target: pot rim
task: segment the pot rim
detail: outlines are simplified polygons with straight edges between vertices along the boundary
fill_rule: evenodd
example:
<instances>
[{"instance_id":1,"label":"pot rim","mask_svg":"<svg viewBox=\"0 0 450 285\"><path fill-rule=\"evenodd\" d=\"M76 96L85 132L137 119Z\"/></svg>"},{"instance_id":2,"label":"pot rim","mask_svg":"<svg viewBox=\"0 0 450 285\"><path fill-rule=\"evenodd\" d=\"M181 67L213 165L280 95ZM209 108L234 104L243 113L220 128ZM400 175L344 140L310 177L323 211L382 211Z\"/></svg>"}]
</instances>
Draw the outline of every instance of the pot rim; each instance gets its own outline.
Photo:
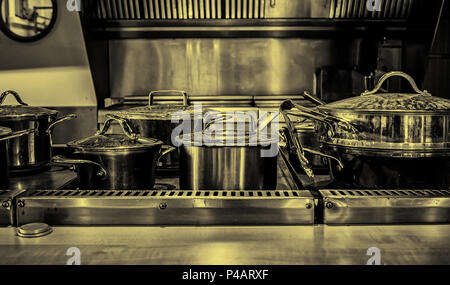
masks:
<instances>
[{"instance_id":1,"label":"pot rim","mask_svg":"<svg viewBox=\"0 0 450 285\"><path fill-rule=\"evenodd\" d=\"M414 158L437 157L450 157L450 148L430 149L419 149L385 148L356 147L349 146L336 144L320 141L321 147L325 150L331 149L335 151L340 151L347 154L360 155L364 156L379 157L404 158Z\"/></svg>"},{"instance_id":2,"label":"pot rim","mask_svg":"<svg viewBox=\"0 0 450 285\"><path fill-rule=\"evenodd\" d=\"M440 110L418 110L420 109L414 110L392 110L382 109L384 110L376 109L359 109L337 108L332 108L326 105L321 105L314 107L325 111L329 111L331 112L338 111L342 113L355 114L372 114L395 115L435 115L437 116L450 115L450 109Z\"/></svg>"},{"instance_id":3,"label":"pot rim","mask_svg":"<svg viewBox=\"0 0 450 285\"><path fill-rule=\"evenodd\" d=\"M46 108L42 107L29 106L15 105L2 105L4 106L0 106L0 110L11 107L18 107L28 109L26 108L38 110L42 111L40 112L34 112L36 113L31 112L27 113L28 112L24 112L20 114L0 114L0 121L20 121L37 119L41 119L47 117L57 116L59 112L59 111Z\"/></svg>"},{"instance_id":4,"label":"pot rim","mask_svg":"<svg viewBox=\"0 0 450 285\"><path fill-rule=\"evenodd\" d=\"M103 152L124 152L139 151L143 151L148 150L155 147L164 145L162 141L154 138L137 138L138 141L141 141L141 144L122 146L86 146L80 145L81 141L92 138L93 137L89 137L85 139L71 141L66 144L68 148L80 151L85 153L88 152L92 153ZM104 135L106 137L113 135ZM117 134L113 136L118 136Z\"/></svg>"}]
</instances>

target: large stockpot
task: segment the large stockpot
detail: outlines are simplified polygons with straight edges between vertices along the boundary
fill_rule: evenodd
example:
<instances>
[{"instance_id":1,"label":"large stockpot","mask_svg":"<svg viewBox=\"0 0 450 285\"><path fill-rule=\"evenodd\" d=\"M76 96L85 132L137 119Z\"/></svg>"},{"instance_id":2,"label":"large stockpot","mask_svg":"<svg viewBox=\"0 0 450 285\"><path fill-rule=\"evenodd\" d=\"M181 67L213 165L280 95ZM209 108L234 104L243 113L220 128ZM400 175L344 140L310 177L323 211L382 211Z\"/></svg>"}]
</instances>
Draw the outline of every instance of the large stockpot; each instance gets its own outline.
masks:
<instances>
[{"instance_id":1,"label":"large stockpot","mask_svg":"<svg viewBox=\"0 0 450 285\"><path fill-rule=\"evenodd\" d=\"M358 96L327 104L319 105L312 109L306 108L288 100L282 103L281 108L284 115L286 110L293 108L300 110L299 116L315 120L323 153L330 158L330 167L331 173L336 182L345 186L355 188L368 188L415 189L419 188L448 189L450 185L450 100L432 96L426 91L420 91L411 77L405 73L396 71L385 74L377 84L374 90L365 92ZM416 93L377 93L388 78L398 76L407 79ZM302 159L302 166L312 178L313 174L306 159ZM299 143L299 157L303 155L305 151Z\"/></svg>"},{"instance_id":2,"label":"large stockpot","mask_svg":"<svg viewBox=\"0 0 450 285\"><path fill-rule=\"evenodd\" d=\"M184 190L275 190L277 185L277 170L278 136L274 137L261 139L256 131L216 131L211 133L205 131L180 135L177 139L180 146L180 187Z\"/></svg>"},{"instance_id":3,"label":"large stockpot","mask_svg":"<svg viewBox=\"0 0 450 285\"><path fill-rule=\"evenodd\" d=\"M9 186L9 155L8 151L9 147L9 140L25 135L33 133L34 131L33 129L14 132L10 129L5 127L0 127L0 189L7 189Z\"/></svg>"},{"instance_id":4,"label":"large stockpot","mask_svg":"<svg viewBox=\"0 0 450 285\"><path fill-rule=\"evenodd\" d=\"M9 161L11 172L18 173L25 171L37 169L42 169L46 167L50 161L52 156L51 145L51 132L53 127L57 124L76 117L74 114L57 119L58 111L48 109L40 107L29 106L23 102L19 95L14 91L5 91L0 96L0 125L10 128L13 132L30 129L36 129L35 133L28 136L19 137L11 140L9 150ZM20 105L2 105L5 99L9 95L13 95Z\"/></svg>"},{"instance_id":5,"label":"large stockpot","mask_svg":"<svg viewBox=\"0 0 450 285\"><path fill-rule=\"evenodd\" d=\"M76 165L79 183L79 188L83 190L93 189L110 190L145 190L152 189L155 183L155 167L161 157L176 149L172 147L165 148L162 152L163 142L157 139L151 138L146 138L134 133L125 119L111 115L107 115L107 119L104 124L102 129L93 136L83 139L70 142L66 145L73 151L71 157L67 158L59 156L53 158L53 163L72 164ZM110 126L113 121L117 121L121 126L124 134L106 134Z\"/></svg>"},{"instance_id":6,"label":"large stockpot","mask_svg":"<svg viewBox=\"0 0 450 285\"><path fill-rule=\"evenodd\" d=\"M185 91L171 90L161 90L159 91L153 91L149 93L149 105L147 106L132 108L116 113L117 116L125 118L133 129L135 131L144 137L150 137L159 139L166 145L172 145L172 136L173 130L181 124L177 120L187 120L183 115L183 118L174 116L178 112L182 112L185 114L189 114L189 118L191 120L191 129L195 130L197 120L200 131L202 128L202 118L200 117L194 120L194 106L190 106L188 96ZM167 105L154 105L154 97L158 94L164 95L167 94L171 94L180 95L184 101L182 105L169 104ZM161 159L162 168L167 169L178 169L179 163L179 156L178 152L173 152Z\"/></svg>"}]
</instances>

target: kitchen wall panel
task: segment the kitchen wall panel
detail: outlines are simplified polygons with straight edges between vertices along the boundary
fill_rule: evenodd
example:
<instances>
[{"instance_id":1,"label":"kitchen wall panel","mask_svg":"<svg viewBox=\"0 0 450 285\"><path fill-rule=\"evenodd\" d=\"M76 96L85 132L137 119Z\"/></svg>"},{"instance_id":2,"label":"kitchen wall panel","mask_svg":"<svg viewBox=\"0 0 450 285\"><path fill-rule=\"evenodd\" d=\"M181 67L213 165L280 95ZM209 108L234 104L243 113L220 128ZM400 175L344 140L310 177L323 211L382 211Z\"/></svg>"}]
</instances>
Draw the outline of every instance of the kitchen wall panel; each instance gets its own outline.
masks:
<instances>
[{"instance_id":1,"label":"kitchen wall panel","mask_svg":"<svg viewBox=\"0 0 450 285\"><path fill-rule=\"evenodd\" d=\"M314 75L318 69L324 66L338 66L349 67L358 64L358 51L362 40L312 39L278 39L257 38L253 39L149 39L113 40L109 43L111 96L116 98L133 95L146 95L150 90L165 89L182 89L193 95L257 95L290 94L298 93L305 89L314 90Z\"/></svg>"}]
</instances>

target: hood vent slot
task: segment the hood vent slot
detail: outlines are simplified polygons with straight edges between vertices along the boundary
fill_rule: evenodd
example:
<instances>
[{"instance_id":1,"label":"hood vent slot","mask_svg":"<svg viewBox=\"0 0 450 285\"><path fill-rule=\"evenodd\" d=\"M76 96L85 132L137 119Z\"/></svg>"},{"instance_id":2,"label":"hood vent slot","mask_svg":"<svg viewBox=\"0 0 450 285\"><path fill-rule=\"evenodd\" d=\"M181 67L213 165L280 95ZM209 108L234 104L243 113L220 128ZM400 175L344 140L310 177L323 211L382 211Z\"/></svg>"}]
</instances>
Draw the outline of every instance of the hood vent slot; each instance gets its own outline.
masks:
<instances>
[{"instance_id":1,"label":"hood vent slot","mask_svg":"<svg viewBox=\"0 0 450 285\"><path fill-rule=\"evenodd\" d=\"M367 0L331 0L330 14L330 18L335 19L407 19L411 13L413 5L416 0L381 0L381 7L380 11L369 11L367 8Z\"/></svg>"},{"instance_id":2,"label":"hood vent slot","mask_svg":"<svg viewBox=\"0 0 450 285\"><path fill-rule=\"evenodd\" d=\"M85 0L83 3L86 11L91 11L90 17L103 20L130 20L161 19L163 20L172 19L257 19L264 18L265 4L266 0Z\"/></svg>"}]
</instances>

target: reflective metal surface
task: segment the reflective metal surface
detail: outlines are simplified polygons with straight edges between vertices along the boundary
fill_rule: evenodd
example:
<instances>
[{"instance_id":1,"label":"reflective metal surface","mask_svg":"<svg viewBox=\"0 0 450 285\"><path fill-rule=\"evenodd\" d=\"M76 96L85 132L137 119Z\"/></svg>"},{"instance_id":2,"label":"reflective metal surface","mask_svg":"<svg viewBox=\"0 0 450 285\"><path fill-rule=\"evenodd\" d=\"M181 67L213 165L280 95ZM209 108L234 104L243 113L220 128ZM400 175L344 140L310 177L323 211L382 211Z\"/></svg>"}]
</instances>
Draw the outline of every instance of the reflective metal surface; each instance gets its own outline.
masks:
<instances>
[{"instance_id":1,"label":"reflective metal surface","mask_svg":"<svg viewBox=\"0 0 450 285\"><path fill-rule=\"evenodd\" d=\"M320 190L324 204L324 222L327 224L383 224L406 223L448 223L450 219L448 215L450 208L450 190L343 190Z\"/></svg>"},{"instance_id":2,"label":"reflective metal surface","mask_svg":"<svg viewBox=\"0 0 450 285\"><path fill-rule=\"evenodd\" d=\"M277 178L277 157L261 157L261 151L268 148L260 147L240 147L224 146L214 147L188 146L184 145L180 147L180 185L182 189L203 190L266 190L275 189Z\"/></svg>"},{"instance_id":3,"label":"reflective metal surface","mask_svg":"<svg viewBox=\"0 0 450 285\"><path fill-rule=\"evenodd\" d=\"M17 219L18 225L34 222L44 222L54 225L199 225L264 225L289 224L314 224L314 203L312 195L306 191L239 191L157 191L153 190L133 191L94 191L62 190L60 191L32 191L20 197L17 203L18 208Z\"/></svg>"},{"instance_id":4,"label":"reflective metal surface","mask_svg":"<svg viewBox=\"0 0 450 285\"><path fill-rule=\"evenodd\" d=\"M110 67L111 97L119 97L148 94L149 90L155 90L174 89L187 91L190 96L205 95L209 97L219 95L242 96L261 95L269 98L275 94L297 94L306 90L314 90L314 74L320 67L330 65L349 66L358 65L359 58L357 55L361 40L337 39L328 40L324 39L280 39L272 38L250 39L246 38L234 39L147 39L111 40L109 45ZM292 74L297 75L293 81Z\"/></svg>"},{"instance_id":5,"label":"reflective metal surface","mask_svg":"<svg viewBox=\"0 0 450 285\"><path fill-rule=\"evenodd\" d=\"M388 265L427 265L450 264L450 225L424 225L346 226L280 226L178 227L112 227L67 227L61 226L53 227L54 231L51 235L41 238L29 240L16 237L14 227L0 229L0 249L2 253L0 264L49 265L65 265L69 257L66 254L67 249L75 245L81 250L81 265L107 264L128 265L136 264L149 265L257 265L265 264L282 265L302 264L317 265L365 265L371 256L367 256L367 249L376 246L381 250L381 263Z\"/></svg>"}]
</instances>

